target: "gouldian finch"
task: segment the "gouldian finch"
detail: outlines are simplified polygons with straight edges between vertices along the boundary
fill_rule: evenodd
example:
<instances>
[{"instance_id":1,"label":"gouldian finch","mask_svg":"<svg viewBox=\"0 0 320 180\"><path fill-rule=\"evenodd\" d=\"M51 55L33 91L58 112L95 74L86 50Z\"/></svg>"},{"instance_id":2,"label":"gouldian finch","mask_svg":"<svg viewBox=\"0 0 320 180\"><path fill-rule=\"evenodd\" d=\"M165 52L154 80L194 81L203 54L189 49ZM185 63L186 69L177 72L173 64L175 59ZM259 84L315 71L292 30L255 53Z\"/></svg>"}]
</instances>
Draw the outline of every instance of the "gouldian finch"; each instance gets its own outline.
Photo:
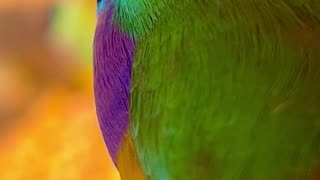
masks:
<instances>
[{"instance_id":1,"label":"gouldian finch","mask_svg":"<svg viewBox=\"0 0 320 180\"><path fill-rule=\"evenodd\" d=\"M110 154L123 180L316 180L320 179L320 1L312 0L98 0L97 24L94 45L94 82L97 113L103 134Z\"/></svg>"}]
</instances>

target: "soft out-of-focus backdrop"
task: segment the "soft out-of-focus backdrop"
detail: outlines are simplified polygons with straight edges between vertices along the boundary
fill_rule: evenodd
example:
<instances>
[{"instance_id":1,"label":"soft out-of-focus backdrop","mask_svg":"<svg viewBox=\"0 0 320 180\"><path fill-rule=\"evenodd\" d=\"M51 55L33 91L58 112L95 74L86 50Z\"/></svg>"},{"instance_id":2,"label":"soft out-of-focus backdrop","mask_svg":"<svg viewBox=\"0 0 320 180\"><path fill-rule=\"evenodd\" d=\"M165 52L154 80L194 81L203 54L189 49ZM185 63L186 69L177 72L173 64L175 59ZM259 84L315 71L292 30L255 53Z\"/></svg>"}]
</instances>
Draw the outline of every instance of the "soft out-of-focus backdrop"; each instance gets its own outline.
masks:
<instances>
[{"instance_id":1,"label":"soft out-of-focus backdrop","mask_svg":"<svg viewBox=\"0 0 320 180\"><path fill-rule=\"evenodd\" d=\"M95 22L95 0L74 0L57 2L57 0L0 0L0 180L119 180L118 175L109 158L96 119L93 99L92 80L92 44Z\"/></svg>"}]
</instances>

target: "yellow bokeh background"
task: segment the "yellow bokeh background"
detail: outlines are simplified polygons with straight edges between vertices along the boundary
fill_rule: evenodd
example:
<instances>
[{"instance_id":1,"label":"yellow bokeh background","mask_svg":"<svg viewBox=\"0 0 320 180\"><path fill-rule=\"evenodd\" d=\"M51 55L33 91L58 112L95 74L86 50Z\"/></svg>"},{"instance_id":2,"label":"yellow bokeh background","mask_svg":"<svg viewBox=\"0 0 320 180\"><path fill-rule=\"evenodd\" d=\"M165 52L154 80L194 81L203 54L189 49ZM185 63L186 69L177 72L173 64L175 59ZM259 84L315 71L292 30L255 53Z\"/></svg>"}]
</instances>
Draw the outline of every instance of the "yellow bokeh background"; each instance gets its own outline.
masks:
<instances>
[{"instance_id":1,"label":"yellow bokeh background","mask_svg":"<svg viewBox=\"0 0 320 180\"><path fill-rule=\"evenodd\" d=\"M96 19L95 6L95 1L87 0L71 0L66 2L54 0L49 1L35 0L0 0L0 7L0 151L0 180L119 180L119 176L110 159L101 134L95 113L92 83L92 44Z\"/></svg>"}]
</instances>

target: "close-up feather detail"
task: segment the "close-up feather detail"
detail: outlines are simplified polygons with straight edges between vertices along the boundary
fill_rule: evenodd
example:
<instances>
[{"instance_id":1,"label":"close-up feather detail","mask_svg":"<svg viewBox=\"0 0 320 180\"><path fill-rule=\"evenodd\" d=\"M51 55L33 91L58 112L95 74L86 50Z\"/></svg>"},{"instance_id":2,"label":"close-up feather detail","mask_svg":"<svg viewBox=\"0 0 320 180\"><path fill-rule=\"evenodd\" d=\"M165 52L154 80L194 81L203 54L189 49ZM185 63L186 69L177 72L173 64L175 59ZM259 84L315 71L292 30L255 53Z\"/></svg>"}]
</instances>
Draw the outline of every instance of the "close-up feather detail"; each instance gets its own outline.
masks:
<instances>
[{"instance_id":1,"label":"close-up feather detail","mask_svg":"<svg viewBox=\"0 0 320 180\"><path fill-rule=\"evenodd\" d=\"M320 180L320 51L320 1L310 0L101 0L105 7L98 6L98 18L94 44L95 96L99 121L109 152L123 179L178 180L282 180L286 179L305 180Z\"/></svg>"}]
</instances>

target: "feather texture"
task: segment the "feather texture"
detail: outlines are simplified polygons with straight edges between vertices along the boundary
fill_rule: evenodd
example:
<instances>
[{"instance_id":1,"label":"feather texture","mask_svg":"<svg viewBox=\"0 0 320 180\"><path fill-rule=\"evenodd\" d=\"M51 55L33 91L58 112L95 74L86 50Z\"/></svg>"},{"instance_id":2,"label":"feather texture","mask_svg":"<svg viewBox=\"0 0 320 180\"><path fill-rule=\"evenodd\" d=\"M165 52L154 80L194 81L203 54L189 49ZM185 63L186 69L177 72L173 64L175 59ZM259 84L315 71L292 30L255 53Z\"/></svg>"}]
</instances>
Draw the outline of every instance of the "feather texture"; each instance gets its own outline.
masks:
<instances>
[{"instance_id":1,"label":"feather texture","mask_svg":"<svg viewBox=\"0 0 320 180\"><path fill-rule=\"evenodd\" d=\"M129 133L134 143L134 149L138 158L146 179L160 180L183 179L211 179L227 180L232 179L272 180L293 179L311 179L317 168L320 158L319 148L320 122L320 43L312 39L319 37L320 3L312 0L223 0L114 0L115 8L113 21L121 27L120 31L125 33L135 41L133 70L131 80ZM114 121L112 118L103 121Z\"/></svg>"}]
</instances>

